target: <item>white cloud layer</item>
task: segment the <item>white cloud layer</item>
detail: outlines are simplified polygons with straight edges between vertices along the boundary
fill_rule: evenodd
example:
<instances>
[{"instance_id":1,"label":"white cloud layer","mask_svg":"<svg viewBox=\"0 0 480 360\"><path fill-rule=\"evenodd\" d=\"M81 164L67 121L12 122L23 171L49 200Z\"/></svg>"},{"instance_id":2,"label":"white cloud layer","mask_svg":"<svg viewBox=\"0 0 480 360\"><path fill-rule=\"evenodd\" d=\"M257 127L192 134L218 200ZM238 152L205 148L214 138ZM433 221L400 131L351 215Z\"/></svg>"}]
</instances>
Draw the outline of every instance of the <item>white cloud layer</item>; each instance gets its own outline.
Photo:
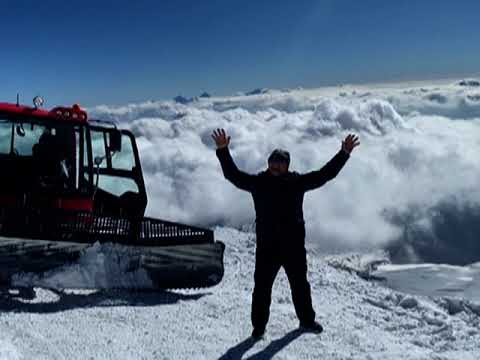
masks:
<instances>
[{"instance_id":1,"label":"white cloud layer","mask_svg":"<svg viewBox=\"0 0 480 360\"><path fill-rule=\"evenodd\" d=\"M269 152L278 147L289 149L292 157L291 169L302 172L319 168L337 152L344 137L351 132L359 135L361 144L337 178L330 183L306 196L304 206L308 240L326 252L383 247L395 240L402 240L400 253L406 255L408 246L425 241L452 245L453 241L439 225L452 212L467 208L476 211L480 203L478 150L480 146L480 88L473 83L463 86L458 83L384 85L380 86L353 86L284 92L268 92L264 95L201 99L185 105L168 102L150 102L117 107L101 106L91 110L94 116L105 119L116 119L132 130L137 137L149 197L148 214L153 216L205 226L224 225L239 227L252 225L254 218L253 203L249 194L235 188L223 178L210 135L214 128L225 128L232 138L231 151L238 166L251 174L264 170ZM450 224L458 227L458 237L469 237L469 224ZM413 233L420 239L412 239Z\"/></svg>"}]
</instances>

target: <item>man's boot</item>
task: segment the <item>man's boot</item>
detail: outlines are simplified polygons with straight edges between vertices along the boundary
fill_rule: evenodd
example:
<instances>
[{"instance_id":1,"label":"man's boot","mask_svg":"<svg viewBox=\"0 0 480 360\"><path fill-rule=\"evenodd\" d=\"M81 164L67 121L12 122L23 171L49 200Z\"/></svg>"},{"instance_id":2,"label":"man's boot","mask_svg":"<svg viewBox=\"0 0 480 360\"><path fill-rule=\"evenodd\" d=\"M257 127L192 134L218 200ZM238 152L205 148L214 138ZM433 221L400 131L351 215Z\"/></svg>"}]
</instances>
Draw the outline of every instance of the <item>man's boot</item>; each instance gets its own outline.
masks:
<instances>
[{"instance_id":1,"label":"man's boot","mask_svg":"<svg viewBox=\"0 0 480 360\"><path fill-rule=\"evenodd\" d=\"M322 325L315 321L308 323L300 323L300 327L303 331L308 332L316 333L319 334L323 332L323 328Z\"/></svg>"}]
</instances>

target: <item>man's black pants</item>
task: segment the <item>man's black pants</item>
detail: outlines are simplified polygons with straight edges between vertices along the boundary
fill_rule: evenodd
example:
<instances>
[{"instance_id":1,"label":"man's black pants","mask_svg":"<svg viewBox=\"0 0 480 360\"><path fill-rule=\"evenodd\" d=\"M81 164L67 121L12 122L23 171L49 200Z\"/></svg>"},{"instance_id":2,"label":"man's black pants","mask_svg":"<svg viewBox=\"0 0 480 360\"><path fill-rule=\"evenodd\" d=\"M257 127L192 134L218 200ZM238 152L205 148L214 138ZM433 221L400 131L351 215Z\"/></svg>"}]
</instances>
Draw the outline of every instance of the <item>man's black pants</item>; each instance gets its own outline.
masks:
<instances>
[{"instance_id":1,"label":"man's black pants","mask_svg":"<svg viewBox=\"0 0 480 360\"><path fill-rule=\"evenodd\" d=\"M264 329L268 321L271 298L272 287L276 276L282 265L289 280L291 290L292 298L297 316L301 323L312 323L315 319L315 313L312 306L310 287L307 278L307 270L306 253L304 245L296 246L285 249L277 249L273 251L269 249L261 249L257 245L255 271L254 276L255 284L252 299L252 310L251 315L252 323L254 328Z\"/></svg>"}]
</instances>

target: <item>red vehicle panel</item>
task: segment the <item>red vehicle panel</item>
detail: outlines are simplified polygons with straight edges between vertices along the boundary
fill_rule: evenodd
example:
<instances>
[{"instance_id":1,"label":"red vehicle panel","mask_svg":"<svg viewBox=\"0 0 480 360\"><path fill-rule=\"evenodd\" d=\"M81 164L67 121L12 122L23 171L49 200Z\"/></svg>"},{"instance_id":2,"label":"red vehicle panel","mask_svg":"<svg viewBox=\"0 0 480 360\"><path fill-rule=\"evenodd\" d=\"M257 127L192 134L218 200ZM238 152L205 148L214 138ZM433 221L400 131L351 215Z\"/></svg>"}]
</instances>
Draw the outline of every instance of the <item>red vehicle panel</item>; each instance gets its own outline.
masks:
<instances>
[{"instance_id":1,"label":"red vehicle panel","mask_svg":"<svg viewBox=\"0 0 480 360\"><path fill-rule=\"evenodd\" d=\"M87 123L88 117L86 112L80 108L80 106L76 104L70 108L66 107L56 107L49 111L47 110L9 103L0 103L0 112L4 112L15 115L28 116L37 118L42 119L54 119L84 124Z\"/></svg>"}]
</instances>

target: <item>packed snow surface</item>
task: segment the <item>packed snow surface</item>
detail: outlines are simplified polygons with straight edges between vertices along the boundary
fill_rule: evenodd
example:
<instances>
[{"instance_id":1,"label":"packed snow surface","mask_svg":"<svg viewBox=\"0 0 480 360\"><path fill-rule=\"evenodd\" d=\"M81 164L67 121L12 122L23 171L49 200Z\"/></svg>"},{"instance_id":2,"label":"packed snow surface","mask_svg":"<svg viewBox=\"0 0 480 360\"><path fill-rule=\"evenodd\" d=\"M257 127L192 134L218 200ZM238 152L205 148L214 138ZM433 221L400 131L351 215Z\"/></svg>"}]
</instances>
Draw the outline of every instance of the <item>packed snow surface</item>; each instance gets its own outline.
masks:
<instances>
[{"instance_id":1,"label":"packed snow surface","mask_svg":"<svg viewBox=\"0 0 480 360\"><path fill-rule=\"evenodd\" d=\"M373 275L384 277L387 286L413 294L417 294L439 296L450 296L461 297L475 301L480 302L480 263L476 263L468 266L455 266L443 264L435 264L383 265L377 268Z\"/></svg>"},{"instance_id":2,"label":"packed snow surface","mask_svg":"<svg viewBox=\"0 0 480 360\"><path fill-rule=\"evenodd\" d=\"M265 338L255 344L250 338L250 299L253 281L255 239L253 234L219 226L215 231L217 238L226 241L225 276L220 285L210 289L175 291L157 293L131 292L54 291L37 288L37 297L33 300L25 300L13 294L0 296L0 359L320 359L478 359L480 355L480 306L473 302L443 297L430 297L401 293L362 279L353 273L329 264L349 263L339 254L335 261L316 255L314 248L309 253L309 276L317 319L325 326L325 333L317 335L299 331L286 276L281 270L274 286L270 320Z\"/></svg>"}]
</instances>

